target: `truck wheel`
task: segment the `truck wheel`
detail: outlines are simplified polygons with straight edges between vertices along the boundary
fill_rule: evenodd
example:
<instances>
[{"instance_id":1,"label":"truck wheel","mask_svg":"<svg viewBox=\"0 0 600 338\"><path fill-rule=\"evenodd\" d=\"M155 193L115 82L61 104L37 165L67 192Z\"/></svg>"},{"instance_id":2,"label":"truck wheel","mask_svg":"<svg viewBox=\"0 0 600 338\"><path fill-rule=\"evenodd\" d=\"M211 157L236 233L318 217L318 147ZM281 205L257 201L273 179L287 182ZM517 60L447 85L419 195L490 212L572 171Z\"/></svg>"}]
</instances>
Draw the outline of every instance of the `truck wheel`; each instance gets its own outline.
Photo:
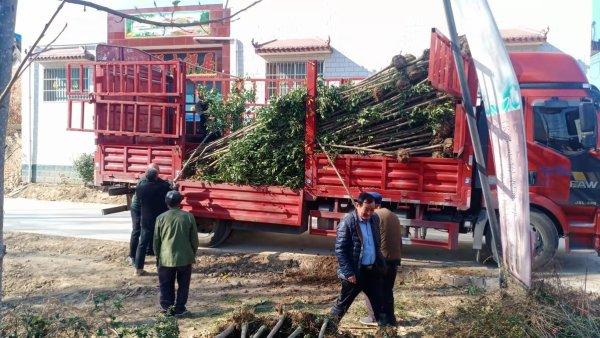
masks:
<instances>
[{"instance_id":1,"label":"truck wheel","mask_svg":"<svg viewBox=\"0 0 600 338\"><path fill-rule=\"evenodd\" d=\"M534 251L533 265L532 263L533 270L540 269L549 263L555 255L558 248L559 237L558 232L554 223L546 214L538 211L532 210L530 214L530 222L532 226L534 238L533 242L534 246Z\"/></svg>"},{"instance_id":2,"label":"truck wheel","mask_svg":"<svg viewBox=\"0 0 600 338\"><path fill-rule=\"evenodd\" d=\"M201 247L217 247L223 243L230 236L231 232L231 224L228 222L217 220L208 219L198 220L199 243Z\"/></svg>"},{"instance_id":3,"label":"truck wheel","mask_svg":"<svg viewBox=\"0 0 600 338\"><path fill-rule=\"evenodd\" d=\"M549 263L553 258L558 248L559 235L554 222L545 214L535 210L531 210L530 217L530 222L534 235L534 255L532 265L532 270L539 270ZM494 261L494 255L492 255L491 248L492 247L487 244L492 242L491 236L491 232L487 226L484 233L486 244L476 259L481 262L487 260Z\"/></svg>"}]
</instances>

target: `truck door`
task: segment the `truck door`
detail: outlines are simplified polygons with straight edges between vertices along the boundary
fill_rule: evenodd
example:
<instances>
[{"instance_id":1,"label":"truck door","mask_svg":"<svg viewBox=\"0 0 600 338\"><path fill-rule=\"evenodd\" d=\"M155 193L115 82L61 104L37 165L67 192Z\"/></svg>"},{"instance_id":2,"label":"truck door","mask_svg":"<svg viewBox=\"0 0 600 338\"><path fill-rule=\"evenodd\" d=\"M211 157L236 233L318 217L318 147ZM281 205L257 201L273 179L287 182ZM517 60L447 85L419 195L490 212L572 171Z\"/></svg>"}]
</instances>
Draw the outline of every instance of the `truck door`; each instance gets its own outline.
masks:
<instances>
[{"instance_id":1,"label":"truck door","mask_svg":"<svg viewBox=\"0 0 600 338\"><path fill-rule=\"evenodd\" d=\"M568 204L577 205L598 206L600 202L600 159L596 151L597 145L597 118L596 109L593 103L576 100L562 100L555 98L548 100L539 100L533 102L533 121L534 141L559 153L569 159L571 166Z\"/></svg>"}]
</instances>

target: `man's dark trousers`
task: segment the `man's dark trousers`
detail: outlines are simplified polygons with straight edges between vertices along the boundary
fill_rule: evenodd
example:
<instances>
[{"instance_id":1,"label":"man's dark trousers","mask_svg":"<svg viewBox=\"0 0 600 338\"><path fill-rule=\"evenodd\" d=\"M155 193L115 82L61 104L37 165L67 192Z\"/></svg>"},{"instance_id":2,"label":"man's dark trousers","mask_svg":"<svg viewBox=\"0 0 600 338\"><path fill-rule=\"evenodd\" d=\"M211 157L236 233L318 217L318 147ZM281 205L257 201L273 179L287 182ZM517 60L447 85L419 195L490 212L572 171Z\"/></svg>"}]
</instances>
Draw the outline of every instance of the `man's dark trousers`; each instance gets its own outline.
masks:
<instances>
[{"instance_id":1,"label":"man's dark trousers","mask_svg":"<svg viewBox=\"0 0 600 338\"><path fill-rule=\"evenodd\" d=\"M142 218L141 223L141 233L139 241L137 248L135 259L135 265L136 269L143 269L147 252L149 247L152 247L154 231L155 227L155 218L149 220Z\"/></svg>"},{"instance_id":2,"label":"man's dark trousers","mask_svg":"<svg viewBox=\"0 0 600 338\"><path fill-rule=\"evenodd\" d=\"M141 231L141 217L139 209L138 211L132 209L130 212L132 221L132 231L130 241L130 246L129 257L135 260L137 248L138 247Z\"/></svg>"},{"instance_id":3,"label":"man's dark trousers","mask_svg":"<svg viewBox=\"0 0 600 338\"><path fill-rule=\"evenodd\" d=\"M186 305L188 297L192 270L192 264L179 267L168 267L158 266L158 274L160 290L160 306L164 311L168 311L174 305L174 314L183 313L186 309L185 305ZM175 296L175 280L177 282L178 288Z\"/></svg>"},{"instance_id":4,"label":"man's dark trousers","mask_svg":"<svg viewBox=\"0 0 600 338\"><path fill-rule=\"evenodd\" d=\"M387 321L392 325L396 325L397 321L394 312L394 297L393 290L398 270L399 262L395 261L388 261L387 266L387 270L383 277L383 289L382 304L383 312L386 316Z\"/></svg>"},{"instance_id":5,"label":"man's dark trousers","mask_svg":"<svg viewBox=\"0 0 600 338\"><path fill-rule=\"evenodd\" d=\"M340 295L331 311L331 315L339 320L343 317L357 296L362 292L366 294L372 304L375 316L376 319L380 320L381 300L382 295L381 290L381 275L373 268L369 269L362 267L356 282L358 283L354 284L344 279L341 279L342 288L341 289Z\"/></svg>"},{"instance_id":6,"label":"man's dark trousers","mask_svg":"<svg viewBox=\"0 0 600 338\"><path fill-rule=\"evenodd\" d=\"M382 293L382 300L381 302L382 310L389 324L394 325L398 324L394 312L394 296L393 292L399 264L399 261L395 260L386 260L386 273L381 277ZM366 299L366 303L369 316L372 320L376 321L376 317L369 299Z\"/></svg>"}]
</instances>

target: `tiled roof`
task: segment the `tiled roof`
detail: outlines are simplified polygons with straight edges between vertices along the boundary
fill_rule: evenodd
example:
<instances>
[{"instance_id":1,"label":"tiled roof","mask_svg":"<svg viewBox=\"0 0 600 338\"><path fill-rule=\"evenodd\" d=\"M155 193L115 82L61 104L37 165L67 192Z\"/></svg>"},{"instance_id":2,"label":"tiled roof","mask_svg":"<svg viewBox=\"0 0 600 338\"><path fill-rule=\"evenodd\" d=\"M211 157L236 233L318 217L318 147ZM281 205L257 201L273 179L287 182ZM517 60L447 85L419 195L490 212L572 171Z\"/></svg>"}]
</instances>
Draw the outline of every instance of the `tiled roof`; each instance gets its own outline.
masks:
<instances>
[{"instance_id":1,"label":"tiled roof","mask_svg":"<svg viewBox=\"0 0 600 338\"><path fill-rule=\"evenodd\" d=\"M36 59L42 61L57 60L93 60L94 56L88 50L81 46L74 47L51 47L47 50L40 54Z\"/></svg>"},{"instance_id":2,"label":"tiled roof","mask_svg":"<svg viewBox=\"0 0 600 338\"><path fill-rule=\"evenodd\" d=\"M324 40L317 38L308 38L306 39L283 39L281 40L277 39L262 43L257 43L253 41L252 42L255 48L255 52L258 54L279 53L309 52L331 52L330 40Z\"/></svg>"},{"instance_id":3,"label":"tiled roof","mask_svg":"<svg viewBox=\"0 0 600 338\"><path fill-rule=\"evenodd\" d=\"M501 29L500 32L503 39L505 43L542 43L546 42L546 38L548 31L548 29L540 31L524 29L514 28L512 29Z\"/></svg>"}]
</instances>

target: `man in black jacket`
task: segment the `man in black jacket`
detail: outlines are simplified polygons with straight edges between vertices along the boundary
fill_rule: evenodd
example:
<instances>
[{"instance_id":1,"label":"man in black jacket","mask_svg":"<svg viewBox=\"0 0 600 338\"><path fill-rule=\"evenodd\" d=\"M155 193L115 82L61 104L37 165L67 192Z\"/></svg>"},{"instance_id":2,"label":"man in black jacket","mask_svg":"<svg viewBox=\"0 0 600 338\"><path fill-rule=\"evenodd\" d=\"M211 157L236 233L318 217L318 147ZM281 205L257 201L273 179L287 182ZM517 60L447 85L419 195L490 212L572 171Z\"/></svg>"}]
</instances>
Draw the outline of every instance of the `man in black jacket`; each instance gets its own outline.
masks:
<instances>
[{"instance_id":1,"label":"man in black jacket","mask_svg":"<svg viewBox=\"0 0 600 338\"><path fill-rule=\"evenodd\" d=\"M332 317L339 322L345 314L358 294L363 291L370 300L376 317L382 326L387 321L381 313L382 308L381 293L381 272L385 267L385 261L380 249L380 234L379 225L380 221L377 215L373 213L375 205L373 197L367 193L363 192L358 197L356 204L356 209L347 214L338 225L335 246L335 252L338 262L337 274L341 281L341 288L340 295L331 310Z\"/></svg>"},{"instance_id":2,"label":"man in black jacket","mask_svg":"<svg viewBox=\"0 0 600 338\"><path fill-rule=\"evenodd\" d=\"M159 177L159 172L155 165L151 164L146 171L145 178L147 182L143 182L136 187L136 198L139 202L140 206L141 226L141 233L139 242L136 253L135 262L135 275L140 276L145 274L144 268L145 258L148 247L152 245L152 239L154 231L156 218L162 213L168 210L165 200L165 196L170 189L170 184Z\"/></svg>"},{"instance_id":3,"label":"man in black jacket","mask_svg":"<svg viewBox=\"0 0 600 338\"><path fill-rule=\"evenodd\" d=\"M129 256L127 257L127 261L131 266L135 266L135 260L137 249L139 242L141 231L141 206L139 201L134 193L131 201L130 210L132 221L132 230L130 240L130 247ZM147 181L144 174L137 182L136 187L146 183ZM154 168L159 173L159 167L156 163L151 163L148 168ZM151 245L149 245L147 252L148 255L154 254L153 253Z\"/></svg>"}]
</instances>

